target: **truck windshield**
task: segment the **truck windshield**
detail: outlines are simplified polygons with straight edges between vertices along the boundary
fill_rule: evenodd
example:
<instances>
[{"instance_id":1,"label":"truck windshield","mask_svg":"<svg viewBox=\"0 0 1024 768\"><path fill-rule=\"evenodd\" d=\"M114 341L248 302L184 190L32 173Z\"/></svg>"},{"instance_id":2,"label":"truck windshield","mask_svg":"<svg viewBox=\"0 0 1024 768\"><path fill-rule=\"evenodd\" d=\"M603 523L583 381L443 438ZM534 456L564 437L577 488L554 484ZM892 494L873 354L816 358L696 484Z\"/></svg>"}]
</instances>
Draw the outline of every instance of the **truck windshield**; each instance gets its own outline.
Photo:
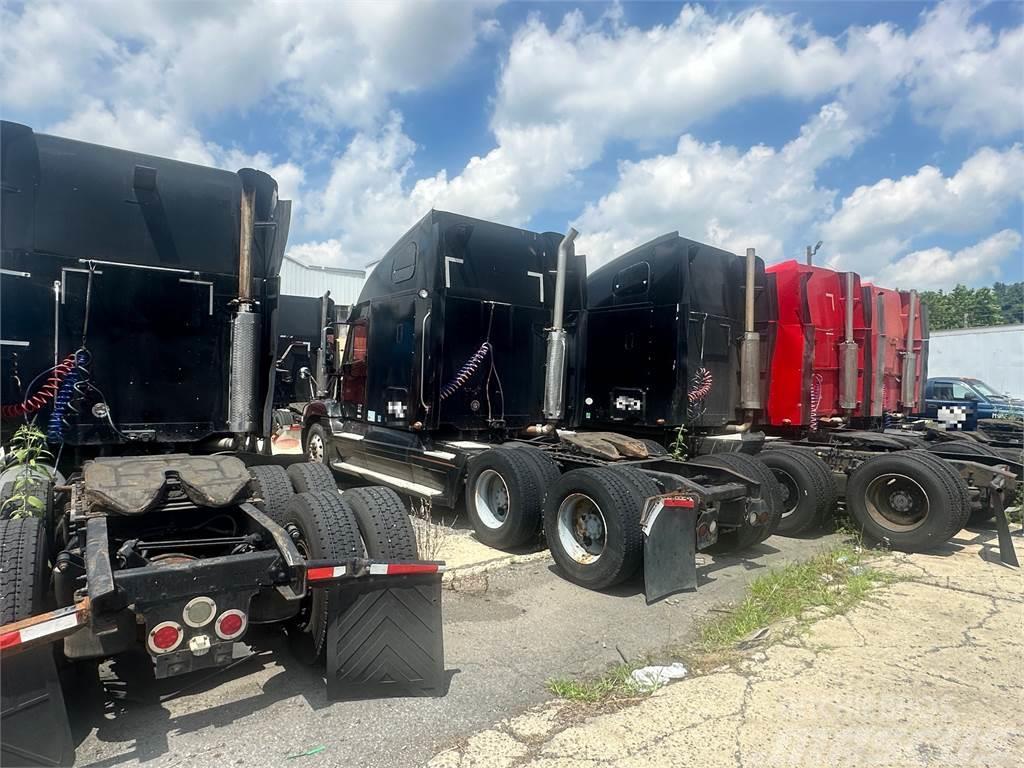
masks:
<instances>
[{"instance_id":1,"label":"truck windshield","mask_svg":"<svg viewBox=\"0 0 1024 768\"><path fill-rule=\"evenodd\" d=\"M973 379L965 379L965 382L975 389L980 394L990 399L997 400L1002 400L1006 399L1004 395L998 392L981 380Z\"/></svg>"}]
</instances>

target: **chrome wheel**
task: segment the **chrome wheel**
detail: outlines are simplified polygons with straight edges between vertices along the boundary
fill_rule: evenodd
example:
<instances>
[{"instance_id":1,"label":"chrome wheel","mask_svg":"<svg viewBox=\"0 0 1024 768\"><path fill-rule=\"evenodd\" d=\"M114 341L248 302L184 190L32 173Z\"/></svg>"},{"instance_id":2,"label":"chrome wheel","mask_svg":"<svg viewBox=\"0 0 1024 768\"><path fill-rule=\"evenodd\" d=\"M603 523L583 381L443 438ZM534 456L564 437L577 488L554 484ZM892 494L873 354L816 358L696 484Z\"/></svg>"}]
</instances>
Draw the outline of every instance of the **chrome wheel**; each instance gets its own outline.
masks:
<instances>
[{"instance_id":1,"label":"chrome wheel","mask_svg":"<svg viewBox=\"0 0 1024 768\"><path fill-rule=\"evenodd\" d=\"M312 463L316 463L320 464L324 463L325 451L325 446L322 436L317 432L311 432L307 439L307 449L306 453L308 460Z\"/></svg>"},{"instance_id":2,"label":"chrome wheel","mask_svg":"<svg viewBox=\"0 0 1024 768\"><path fill-rule=\"evenodd\" d=\"M477 477L474 489L474 498L476 511L481 523L487 527L493 529L499 528L506 522L510 506L510 495L506 482L499 473L491 469L485 469Z\"/></svg>"},{"instance_id":3,"label":"chrome wheel","mask_svg":"<svg viewBox=\"0 0 1024 768\"><path fill-rule=\"evenodd\" d=\"M927 493L917 481L903 474L883 474L871 481L865 492L865 503L868 514L880 525L893 531L908 531L919 527L928 516L930 502Z\"/></svg>"},{"instance_id":4,"label":"chrome wheel","mask_svg":"<svg viewBox=\"0 0 1024 768\"><path fill-rule=\"evenodd\" d=\"M601 557L607 545L607 525L601 509L591 497L580 493L574 493L567 496L560 504L557 515L557 536L563 551L578 563L586 565L593 564Z\"/></svg>"}]
</instances>

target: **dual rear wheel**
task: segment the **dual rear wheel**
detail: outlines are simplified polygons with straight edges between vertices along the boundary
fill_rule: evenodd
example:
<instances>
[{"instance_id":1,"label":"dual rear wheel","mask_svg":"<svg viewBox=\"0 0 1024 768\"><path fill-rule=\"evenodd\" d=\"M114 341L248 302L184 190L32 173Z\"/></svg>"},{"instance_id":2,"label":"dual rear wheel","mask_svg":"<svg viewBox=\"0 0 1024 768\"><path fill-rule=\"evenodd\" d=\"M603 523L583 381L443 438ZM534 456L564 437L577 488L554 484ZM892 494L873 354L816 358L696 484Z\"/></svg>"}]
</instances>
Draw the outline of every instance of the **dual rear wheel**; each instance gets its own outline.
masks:
<instances>
[{"instance_id":1,"label":"dual rear wheel","mask_svg":"<svg viewBox=\"0 0 1024 768\"><path fill-rule=\"evenodd\" d=\"M252 481L250 486L255 504L285 529L305 559L343 560L364 557L391 562L418 559L418 549L414 530L405 504L394 490L381 487L355 488L339 492L331 470L323 464L301 463L284 468L272 465L249 468ZM302 603L297 616L285 625L290 644L297 657L311 663L323 657L327 642L329 589L311 590Z\"/></svg>"}]
</instances>

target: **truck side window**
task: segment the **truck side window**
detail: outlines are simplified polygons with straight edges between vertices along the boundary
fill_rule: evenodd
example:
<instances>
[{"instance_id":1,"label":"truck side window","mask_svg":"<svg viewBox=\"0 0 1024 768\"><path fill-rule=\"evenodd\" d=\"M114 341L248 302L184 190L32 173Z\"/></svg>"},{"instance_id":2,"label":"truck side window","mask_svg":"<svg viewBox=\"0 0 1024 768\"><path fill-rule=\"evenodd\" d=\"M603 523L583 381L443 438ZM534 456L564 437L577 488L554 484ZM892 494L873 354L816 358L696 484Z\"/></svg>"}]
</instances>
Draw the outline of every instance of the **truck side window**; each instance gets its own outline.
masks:
<instances>
[{"instance_id":1,"label":"truck side window","mask_svg":"<svg viewBox=\"0 0 1024 768\"><path fill-rule=\"evenodd\" d=\"M403 282L412 278L415 272L418 248L416 242L410 242L403 246L400 250L394 257L392 271L392 279L393 283L398 283Z\"/></svg>"},{"instance_id":2,"label":"truck side window","mask_svg":"<svg viewBox=\"0 0 1024 768\"><path fill-rule=\"evenodd\" d=\"M618 297L641 296L647 293L650 281L650 268L649 263L645 261L626 267L615 276L613 288L614 295Z\"/></svg>"},{"instance_id":3,"label":"truck side window","mask_svg":"<svg viewBox=\"0 0 1024 768\"><path fill-rule=\"evenodd\" d=\"M957 383L952 384L952 400L966 400L975 401L979 400L977 394L963 384Z\"/></svg>"},{"instance_id":4,"label":"truck side window","mask_svg":"<svg viewBox=\"0 0 1024 768\"><path fill-rule=\"evenodd\" d=\"M348 362L352 363L365 362L367 355L367 326L364 322L353 326L351 331L352 337L351 353Z\"/></svg>"},{"instance_id":5,"label":"truck side window","mask_svg":"<svg viewBox=\"0 0 1024 768\"><path fill-rule=\"evenodd\" d=\"M932 388L931 398L939 400L953 400L953 389L950 383L935 383Z\"/></svg>"}]
</instances>

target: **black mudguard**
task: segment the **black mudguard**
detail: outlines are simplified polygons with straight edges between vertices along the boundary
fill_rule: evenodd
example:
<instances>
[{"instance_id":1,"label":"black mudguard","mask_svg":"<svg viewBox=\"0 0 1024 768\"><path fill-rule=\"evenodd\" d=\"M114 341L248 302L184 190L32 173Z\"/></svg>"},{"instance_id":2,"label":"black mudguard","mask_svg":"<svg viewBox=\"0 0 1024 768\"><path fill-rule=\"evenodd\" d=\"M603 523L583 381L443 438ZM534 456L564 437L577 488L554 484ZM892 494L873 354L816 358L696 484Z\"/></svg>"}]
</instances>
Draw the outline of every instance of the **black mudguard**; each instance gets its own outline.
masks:
<instances>
[{"instance_id":1,"label":"black mudguard","mask_svg":"<svg viewBox=\"0 0 1024 768\"><path fill-rule=\"evenodd\" d=\"M670 500L650 499L643 518L644 546L644 574L646 599L649 604L679 592L696 590L697 586L696 555L696 526L698 515L698 506L693 499ZM685 501L690 505L670 506L667 501Z\"/></svg>"},{"instance_id":2,"label":"black mudguard","mask_svg":"<svg viewBox=\"0 0 1024 768\"><path fill-rule=\"evenodd\" d=\"M14 653L5 653L0 664L0 695L2 710L0 717L0 766L69 766L74 762L75 750L54 657L54 649L52 643Z\"/></svg>"},{"instance_id":3,"label":"black mudguard","mask_svg":"<svg viewBox=\"0 0 1024 768\"><path fill-rule=\"evenodd\" d=\"M330 700L398 696L442 696L445 692L440 573L398 576L375 576L347 581L331 586L328 600L327 693Z\"/></svg>"}]
</instances>

